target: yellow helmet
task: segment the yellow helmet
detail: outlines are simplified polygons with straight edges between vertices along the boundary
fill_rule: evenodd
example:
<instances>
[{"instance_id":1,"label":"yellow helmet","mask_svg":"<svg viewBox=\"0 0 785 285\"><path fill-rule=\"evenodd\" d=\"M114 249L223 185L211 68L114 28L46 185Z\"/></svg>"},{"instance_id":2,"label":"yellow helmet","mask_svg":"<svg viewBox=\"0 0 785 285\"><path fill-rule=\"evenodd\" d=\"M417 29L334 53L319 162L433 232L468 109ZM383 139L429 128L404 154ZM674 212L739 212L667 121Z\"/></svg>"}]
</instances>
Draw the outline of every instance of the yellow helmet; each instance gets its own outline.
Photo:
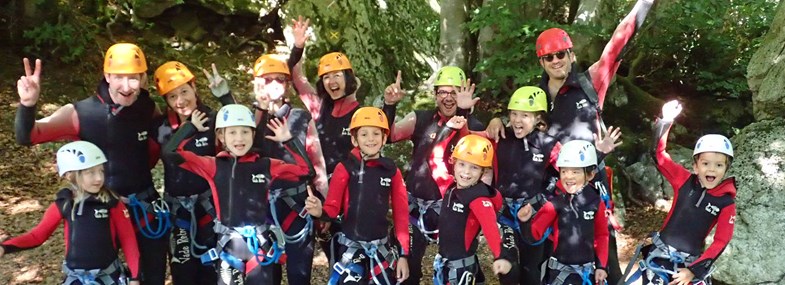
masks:
<instances>
[{"instance_id":1,"label":"yellow helmet","mask_svg":"<svg viewBox=\"0 0 785 285\"><path fill-rule=\"evenodd\" d=\"M374 107L363 107L354 112L349 127L351 132L357 128L365 126L369 126L381 128L385 131L385 134L389 134L388 120L386 116L382 110L378 108Z\"/></svg>"},{"instance_id":2,"label":"yellow helmet","mask_svg":"<svg viewBox=\"0 0 785 285\"><path fill-rule=\"evenodd\" d=\"M487 139L481 136L470 134L460 139L453 150L451 158L458 159L475 164L481 167L491 167L493 162L494 150L491 142Z\"/></svg>"},{"instance_id":3,"label":"yellow helmet","mask_svg":"<svg viewBox=\"0 0 785 285\"><path fill-rule=\"evenodd\" d=\"M275 55L270 54L266 54L259 57L255 62L253 68L253 74L255 77L262 76L266 74L275 73L281 73L286 75L291 76L289 68L286 62L279 59L275 57Z\"/></svg>"},{"instance_id":4,"label":"yellow helmet","mask_svg":"<svg viewBox=\"0 0 785 285\"><path fill-rule=\"evenodd\" d=\"M320 59L319 63L318 72L318 76L320 77L325 74L330 72L344 70L351 70L352 68L351 64L348 58L345 54L338 52L333 52L325 55Z\"/></svg>"},{"instance_id":5,"label":"yellow helmet","mask_svg":"<svg viewBox=\"0 0 785 285\"><path fill-rule=\"evenodd\" d=\"M156 69L154 76L154 80L159 94L163 96L171 91L184 84L191 82L194 78L193 74L183 63L175 61L168 61Z\"/></svg>"},{"instance_id":6,"label":"yellow helmet","mask_svg":"<svg viewBox=\"0 0 785 285\"><path fill-rule=\"evenodd\" d=\"M109 48L106 53L104 63L104 73L125 74L129 74L142 73L147 71L147 65L145 56L141 49L137 45L128 43L118 43Z\"/></svg>"},{"instance_id":7,"label":"yellow helmet","mask_svg":"<svg viewBox=\"0 0 785 285\"><path fill-rule=\"evenodd\" d=\"M513 94L508 105L508 110L513 110L530 112L547 111L547 100L545 92L541 88L533 86L525 86L516 90Z\"/></svg>"}]
</instances>

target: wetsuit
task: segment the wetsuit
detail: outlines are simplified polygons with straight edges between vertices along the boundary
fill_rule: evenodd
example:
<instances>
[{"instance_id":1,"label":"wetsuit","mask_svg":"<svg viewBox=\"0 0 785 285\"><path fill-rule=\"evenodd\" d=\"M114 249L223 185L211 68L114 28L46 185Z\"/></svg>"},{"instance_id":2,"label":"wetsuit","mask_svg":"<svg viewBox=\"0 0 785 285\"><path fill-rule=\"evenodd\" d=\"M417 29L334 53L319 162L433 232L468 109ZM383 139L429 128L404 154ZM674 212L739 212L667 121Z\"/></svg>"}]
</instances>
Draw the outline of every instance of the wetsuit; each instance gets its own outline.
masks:
<instances>
[{"instance_id":1,"label":"wetsuit","mask_svg":"<svg viewBox=\"0 0 785 285\"><path fill-rule=\"evenodd\" d=\"M658 169L675 190L672 206L659 233L661 243L655 242L646 252L646 257L652 256L654 266L675 272L678 268L688 268L695 276L695 281L704 280L710 284L709 276L715 261L724 250L732 238L736 216L735 198L736 190L734 178L725 179L714 188L706 189L701 186L697 176L672 160L666 150L668 133L673 121L658 120L655 127L655 146L652 153ZM644 284L670 281L670 274L657 274L650 270L643 274ZM713 241L705 251L705 239L716 225ZM667 258L671 255L681 255L682 260ZM666 247L672 247L676 251L669 251Z\"/></svg>"},{"instance_id":2,"label":"wetsuit","mask_svg":"<svg viewBox=\"0 0 785 285\"><path fill-rule=\"evenodd\" d=\"M160 198L154 187L150 170L158 160L159 148L152 136L153 118L160 115L147 90L142 89L137 99L131 106L125 107L115 104L110 97L107 82L102 79L99 84L95 95L60 108L49 117L35 121L35 107L26 107L20 104L17 110L15 124L17 143L24 145L31 145L60 140L85 140L98 146L105 154L108 160L105 166L105 186L123 197L133 196L139 199L141 208ZM156 225L165 225L152 211L152 207L148 207L148 216L139 208L139 218L133 218L132 222L136 228L156 231L157 236L152 236L140 230L137 231L137 240L140 252L141 279L144 284L163 284L165 279L167 239L163 238L169 230L165 227L156 229ZM133 211L132 204L127 204L129 211Z\"/></svg>"},{"instance_id":3,"label":"wetsuit","mask_svg":"<svg viewBox=\"0 0 785 285\"><path fill-rule=\"evenodd\" d=\"M432 177L432 170L428 162L438 141L437 136L440 130L451 117L444 116L436 110L416 110L394 124L395 120L396 106L384 104L383 110L387 116L391 125L390 143L409 139L414 144L411 160L411 167L406 177L406 184L409 195L410 215L410 220L412 231L412 254L409 260L410 276L403 284L419 284L422 277L422 260L428 244L436 242L436 235L432 233L438 230L438 210L443 193L439 191L439 187ZM455 114L465 116L468 120L468 129L475 131L484 130L485 126L475 118L469 115L469 110L459 110ZM470 132L463 130L459 135L453 136L445 147L447 151L444 155L443 162L447 164L453 148L460 138ZM423 231L428 232L427 236Z\"/></svg>"},{"instance_id":4,"label":"wetsuit","mask_svg":"<svg viewBox=\"0 0 785 285\"><path fill-rule=\"evenodd\" d=\"M540 240L551 227L552 231L551 238L554 247L552 255L548 262L547 284L557 285L566 284L593 284L595 269L606 269L608 260L608 239L609 233L604 203L590 183L574 194L568 194L559 180L557 184L557 194L539 210L535 216L528 222L529 226L524 227L524 236L531 241Z\"/></svg>"},{"instance_id":5,"label":"wetsuit","mask_svg":"<svg viewBox=\"0 0 785 285\"><path fill-rule=\"evenodd\" d=\"M137 281L139 277L139 253L134 232L130 221L128 212L124 205L113 198L107 203L102 202L92 195L87 196L84 200L75 204L71 189L61 189L56 195L56 200L47 209L41 221L35 228L24 234L1 242L6 255L20 251L37 247L44 243L53 233L62 221L64 225L65 251L64 269L73 273L65 277L65 284L83 284L82 280L74 277L79 270L104 270L95 279L99 284L106 285L118 283L123 269L118 259L118 246L122 248L130 273L125 276Z\"/></svg>"},{"instance_id":6,"label":"wetsuit","mask_svg":"<svg viewBox=\"0 0 785 285\"><path fill-rule=\"evenodd\" d=\"M337 236L341 257L337 266L345 268L342 272L333 272L339 284L396 284L395 267L399 255L407 257L409 253L409 233L407 200L405 187L401 173L391 159L383 157L366 161L362 160L359 149L355 148L347 159L337 165L330 183L330 188L323 207L322 220L332 220L342 214L342 233ZM389 222L386 215L392 207L393 223L396 242L389 240ZM400 253L390 244L398 244Z\"/></svg>"},{"instance_id":7,"label":"wetsuit","mask_svg":"<svg viewBox=\"0 0 785 285\"><path fill-rule=\"evenodd\" d=\"M265 254L275 252L269 244L280 242L270 228L267 219L269 214L268 188L275 180L300 181L301 177L313 175L307 159L302 156L303 151L297 140L290 140L286 144L297 165L288 164L280 160L264 158L255 153L250 152L241 157L236 157L225 151L218 154L214 157L200 156L178 147L184 138L192 136L196 130L192 123L186 122L164 147L163 155L183 168L204 178L210 186L213 198L217 222L215 229L219 239L216 249L222 260L217 264L219 284L233 284L242 280L246 283L255 284L270 284L273 280L273 266L264 266L278 260L265 258Z\"/></svg>"},{"instance_id":8,"label":"wetsuit","mask_svg":"<svg viewBox=\"0 0 785 285\"><path fill-rule=\"evenodd\" d=\"M494 156L494 184L503 196L505 206L499 217L499 224L511 226L515 231L511 237L504 237L514 239L518 252L518 268L520 272L520 279L516 280L515 284L541 284L541 264L547 258L548 254L542 241L528 243L521 235L521 224L517 218L517 213L519 209L527 204L531 204L535 211L541 208L547 200L545 196L552 196L552 193L546 193L546 170L552 168L555 163L561 145L552 137L542 132L535 130L521 139L516 138L511 127L505 128L506 139L500 139L494 148L500 155Z\"/></svg>"}]
</instances>

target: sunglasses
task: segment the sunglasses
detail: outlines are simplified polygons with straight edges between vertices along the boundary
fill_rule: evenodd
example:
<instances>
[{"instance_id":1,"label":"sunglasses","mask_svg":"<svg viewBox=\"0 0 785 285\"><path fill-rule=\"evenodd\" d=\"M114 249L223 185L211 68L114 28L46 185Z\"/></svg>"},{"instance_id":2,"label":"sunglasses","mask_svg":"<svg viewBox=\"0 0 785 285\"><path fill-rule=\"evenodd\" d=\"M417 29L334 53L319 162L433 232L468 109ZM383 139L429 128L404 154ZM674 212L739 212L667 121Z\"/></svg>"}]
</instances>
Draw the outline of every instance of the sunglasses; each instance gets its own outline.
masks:
<instances>
[{"instance_id":1,"label":"sunglasses","mask_svg":"<svg viewBox=\"0 0 785 285\"><path fill-rule=\"evenodd\" d=\"M457 93L454 89L453 91L440 90L436 92L436 95L440 97L446 97L449 95L453 97L454 97L458 94Z\"/></svg>"},{"instance_id":2,"label":"sunglasses","mask_svg":"<svg viewBox=\"0 0 785 285\"><path fill-rule=\"evenodd\" d=\"M262 78L264 80L265 84L269 84L273 82L274 81L282 84L286 82L287 80L287 78L283 76L280 76L271 78L270 77Z\"/></svg>"},{"instance_id":3,"label":"sunglasses","mask_svg":"<svg viewBox=\"0 0 785 285\"><path fill-rule=\"evenodd\" d=\"M555 53L549 54L541 57L539 58L547 62L550 62L554 60L554 57L558 58L560 60L564 59L565 57L569 52L570 51L560 51Z\"/></svg>"}]
</instances>

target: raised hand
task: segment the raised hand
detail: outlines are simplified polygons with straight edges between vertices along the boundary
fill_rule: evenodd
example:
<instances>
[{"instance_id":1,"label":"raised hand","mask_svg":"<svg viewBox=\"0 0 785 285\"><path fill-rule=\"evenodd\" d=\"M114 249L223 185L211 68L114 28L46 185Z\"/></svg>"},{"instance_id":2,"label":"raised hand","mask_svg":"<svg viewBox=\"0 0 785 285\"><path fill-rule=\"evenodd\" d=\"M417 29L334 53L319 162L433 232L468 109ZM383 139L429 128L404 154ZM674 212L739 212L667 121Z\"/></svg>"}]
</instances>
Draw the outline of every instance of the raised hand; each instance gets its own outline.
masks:
<instances>
[{"instance_id":1,"label":"raised hand","mask_svg":"<svg viewBox=\"0 0 785 285\"><path fill-rule=\"evenodd\" d=\"M384 104L389 105L394 105L401 101L405 94L405 93L401 88L401 72L399 69L396 79L395 83L391 84L385 88L384 93Z\"/></svg>"},{"instance_id":2,"label":"raised hand","mask_svg":"<svg viewBox=\"0 0 785 285\"><path fill-rule=\"evenodd\" d=\"M506 135L504 129L504 125L501 119L497 118L493 118L489 123L487 128L486 129L486 133L489 139L494 140L498 143L498 142L500 138L505 139L506 139Z\"/></svg>"},{"instance_id":3,"label":"raised hand","mask_svg":"<svg viewBox=\"0 0 785 285\"><path fill-rule=\"evenodd\" d=\"M462 82L462 86L459 87L457 91L457 95L456 99L458 108L465 109L471 109L481 98L472 98L475 91L475 85L471 83L471 79L467 79L466 81Z\"/></svg>"},{"instance_id":4,"label":"raised hand","mask_svg":"<svg viewBox=\"0 0 785 285\"><path fill-rule=\"evenodd\" d=\"M294 45L299 48L303 48L307 39L307 34L309 27L310 19L306 19L303 22L303 17L299 15L298 20L292 20L293 26L292 32L294 37Z\"/></svg>"},{"instance_id":5,"label":"raised hand","mask_svg":"<svg viewBox=\"0 0 785 285\"><path fill-rule=\"evenodd\" d=\"M273 118L266 126L275 134L272 136L266 136L264 137L270 140L283 143L291 139L292 136L288 127L286 123L286 118L283 118L283 121L277 118Z\"/></svg>"},{"instance_id":6,"label":"raised hand","mask_svg":"<svg viewBox=\"0 0 785 285\"><path fill-rule=\"evenodd\" d=\"M212 76L206 69L202 68L204 74L207 78L209 82L209 87L213 95L218 98L222 97L230 93L229 86L227 81L221 77L217 69L215 63L211 64L213 72Z\"/></svg>"},{"instance_id":7,"label":"raised hand","mask_svg":"<svg viewBox=\"0 0 785 285\"><path fill-rule=\"evenodd\" d=\"M207 116L207 114L198 110L194 110L191 115L191 122L196 128L199 132L203 132L209 130L209 127L205 126L205 124L209 119Z\"/></svg>"},{"instance_id":8,"label":"raised hand","mask_svg":"<svg viewBox=\"0 0 785 285\"><path fill-rule=\"evenodd\" d=\"M447 127L458 130L463 128L466 124L467 120L462 116L453 116L447 123Z\"/></svg>"},{"instance_id":9,"label":"raised hand","mask_svg":"<svg viewBox=\"0 0 785 285\"><path fill-rule=\"evenodd\" d=\"M312 216L317 217L321 217L323 212L322 209L322 204L320 200L314 195L312 190L310 186L307 186L308 197L306 199L304 209ZM324 227L329 229L329 226Z\"/></svg>"},{"instance_id":10,"label":"raised hand","mask_svg":"<svg viewBox=\"0 0 785 285\"><path fill-rule=\"evenodd\" d=\"M269 109L270 102L271 100L265 88L266 83L264 79L260 77L256 77L253 81L253 87L255 99L257 104L260 109L267 110Z\"/></svg>"},{"instance_id":11,"label":"raised hand","mask_svg":"<svg viewBox=\"0 0 785 285\"><path fill-rule=\"evenodd\" d=\"M593 134L596 149L603 153L607 154L613 151L617 147L623 143L622 141L616 142L620 137L621 133L620 128L615 128L612 126L608 128L608 135L603 138L597 134Z\"/></svg>"},{"instance_id":12,"label":"raised hand","mask_svg":"<svg viewBox=\"0 0 785 285\"><path fill-rule=\"evenodd\" d=\"M663 114L662 120L667 121L672 121L676 118L675 117L679 115L683 108L681 104L677 100L673 100L664 104L662 108L662 116Z\"/></svg>"},{"instance_id":13,"label":"raised hand","mask_svg":"<svg viewBox=\"0 0 785 285\"><path fill-rule=\"evenodd\" d=\"M22 76L17 82L17 88L21 104L27 107L32 107L36 105L40 95L40 84L41 62L40 58L35 60L35 69L32 70L28 59L24 57L23 61L25 72L25 76Z\"/></svg>"}]
</instances>

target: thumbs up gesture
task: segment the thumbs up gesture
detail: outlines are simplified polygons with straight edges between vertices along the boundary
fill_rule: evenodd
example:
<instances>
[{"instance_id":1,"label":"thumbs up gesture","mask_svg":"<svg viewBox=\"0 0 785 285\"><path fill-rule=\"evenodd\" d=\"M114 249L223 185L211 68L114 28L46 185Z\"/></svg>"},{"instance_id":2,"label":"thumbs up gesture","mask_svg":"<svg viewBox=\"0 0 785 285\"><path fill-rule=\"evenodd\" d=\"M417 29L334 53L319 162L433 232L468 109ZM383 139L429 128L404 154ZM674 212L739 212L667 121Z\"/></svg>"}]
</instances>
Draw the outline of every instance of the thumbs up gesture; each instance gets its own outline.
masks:
<instances>
[{"instance_id":1,"label":"thumbs up gesture","mask_svg":"<svg viewBox=\"0 0 785 285\"><path fill-rule=\"evenodd\" d=\"M321 217L323 213L322 208L322 204L320 200L314 194L310 186L307 186L308 197L306 198L305 205L305 209L311 216L318 217L316 218Z\"/></svg>"}]
</instances>

